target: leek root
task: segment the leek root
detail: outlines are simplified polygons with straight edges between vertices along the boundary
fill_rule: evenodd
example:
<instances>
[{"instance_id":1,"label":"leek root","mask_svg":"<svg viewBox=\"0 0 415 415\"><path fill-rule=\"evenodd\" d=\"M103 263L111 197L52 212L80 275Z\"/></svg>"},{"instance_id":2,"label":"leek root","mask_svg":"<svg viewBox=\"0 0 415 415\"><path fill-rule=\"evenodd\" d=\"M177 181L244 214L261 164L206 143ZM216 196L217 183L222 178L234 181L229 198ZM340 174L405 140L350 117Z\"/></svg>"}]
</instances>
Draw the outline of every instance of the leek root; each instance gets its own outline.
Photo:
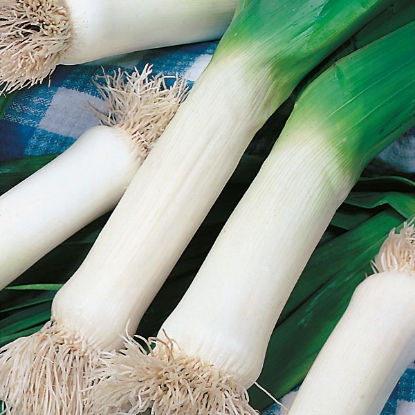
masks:
<instances>
[{"instance_id":1,"label":"leek root","mask_svg":"<svg viewBox=\"0 0 415 415\"><path fill-rule=\"evenodd\" d=\"M207 40L219 39L231 21L237 0L193 1L174 1L152 0L143 1L129 0L116 1L108 0L0 0L0 84L4 82L2 92L8 92L38 83L50 75L58 64L78 64L109 56L133 51Z\"/></svg>"}]
</instances>

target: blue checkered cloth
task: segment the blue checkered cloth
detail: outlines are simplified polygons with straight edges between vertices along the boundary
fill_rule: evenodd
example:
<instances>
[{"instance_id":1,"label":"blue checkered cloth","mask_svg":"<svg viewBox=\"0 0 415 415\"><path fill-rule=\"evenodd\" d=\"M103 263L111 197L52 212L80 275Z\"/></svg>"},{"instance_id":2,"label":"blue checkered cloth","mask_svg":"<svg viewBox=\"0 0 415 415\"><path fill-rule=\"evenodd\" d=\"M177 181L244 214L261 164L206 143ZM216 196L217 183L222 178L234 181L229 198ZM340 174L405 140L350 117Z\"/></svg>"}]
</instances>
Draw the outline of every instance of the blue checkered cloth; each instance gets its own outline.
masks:
<instances>
[{"instance_id":1,"label":"blue checkered cloth","mask_svg":"<svg viewBox=\"0 0 415 415\"><path fill-rule=\"evenodd\" d=\"M177 75L187 78L191 85L210 60L217 43L213 42L196 43L178 48L168 48L135 53L108 59L99 60L89 64L69 66L59 66L50 78L42 84L20 92L6 111L0 123L0 161L8 160L33 155L60 153L66 149L87 129L99 123L88 107L88 102L104 110L103 102L91 79L95 74L102 74L102 67L107 74L120 67L128 70L136 67L141 71L147 62L153 64L153 74L161 72L167 75Z\"/></svg>"},{"instance_id":2,"label":"blue checkered cloth","mask_svg":"<svg viewBox=\"0 0 415 415\"><path fill-rule=\"evenodd\" d=\"M91 79L95 74L102 74L102 68L108 73L120 67L127 70L137 67L140 71L147 62L153 65L153 73L162 72L167 75L178 75L189 80L191 86L209 62L218 42L205 42L194 44L146 51L105 59L82 65L58 67L51 77L42 84L20 92L5 112L0 122L0 162L25 156L60 153L66 149L85 131L99 122L88 108L88 102L101 109L106 108ZM411 176L415 171L415 149L414 130L381 154L371 166L371 171L376 173L379 168L383 171L401 172ZM415 415L415 366L411 366L407 370L394 390L381 415ZM276 404L262 413L268 415L285 414ZM288 407L295 391L282 398L283 404Z\"/></svg>"}]
</instances>

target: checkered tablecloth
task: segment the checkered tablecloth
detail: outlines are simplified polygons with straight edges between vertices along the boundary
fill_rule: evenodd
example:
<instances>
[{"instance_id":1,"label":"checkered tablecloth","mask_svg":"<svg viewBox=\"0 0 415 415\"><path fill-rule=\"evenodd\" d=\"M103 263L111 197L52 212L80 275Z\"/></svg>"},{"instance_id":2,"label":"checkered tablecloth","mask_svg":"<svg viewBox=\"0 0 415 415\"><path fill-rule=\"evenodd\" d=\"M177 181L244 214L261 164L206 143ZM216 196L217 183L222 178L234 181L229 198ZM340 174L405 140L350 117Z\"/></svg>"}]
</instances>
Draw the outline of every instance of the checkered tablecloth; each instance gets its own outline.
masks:
<instances>
[{"instance_id":1,"label":"checkered tablecloth","mask_svg":"<svg viewBox=\"0 0 415 415\"><path fill-rule=\"evenodd\" d=\"M178 75L187 78L191 84L201 73L209 61L216 47L217 42L206 42L190 45L139 52L98 61L88 64L72 66L59 66L51 77L42 84L20 92L5 112L0 122L0 162L25 156L58 153L66 149L87 129L99 123L87 106L87 101L100 108L105 107L91 79L95 74L102 74L102 66L107 73L119 67L129 70L136 66L141 70L147 62L152 64L154 73L163 72L168 75ZM385 150L369 168L372 173L385 171L389 172L400 171L410 175L415 173L415 143L413 132L402 138L398 143ZM415 366L411 366L405 373L396 387L381 415L415 415ZM267 415L286 413L274 404L263 413ZM283 403L288 407L295 391L283 398Z\"/></svg>"}]
</instances>

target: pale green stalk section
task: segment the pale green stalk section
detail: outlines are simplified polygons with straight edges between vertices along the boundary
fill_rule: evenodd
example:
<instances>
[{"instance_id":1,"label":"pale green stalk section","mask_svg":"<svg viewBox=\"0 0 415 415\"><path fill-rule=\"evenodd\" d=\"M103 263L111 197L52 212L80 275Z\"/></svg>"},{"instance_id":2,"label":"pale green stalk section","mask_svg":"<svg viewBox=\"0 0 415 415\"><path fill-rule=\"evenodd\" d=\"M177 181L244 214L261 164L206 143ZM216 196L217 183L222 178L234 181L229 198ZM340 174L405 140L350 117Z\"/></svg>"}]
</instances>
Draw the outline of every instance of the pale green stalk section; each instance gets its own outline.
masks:
<instances>
[{"instance_id":1,"label":"pale green stalk section","mask_svg":"<svg viewBox=\"0 0 415 415\"><path fill-rule=\"evenodd\" d=\"M399 379L415 357L415 236L414 227L406 224L399 234L392 232L382 247L378 256L375 260L375 267L379 272L369 277L358 286L345 313L322 348L299 390L288 415L316 414L323 415L379 415Z\"/></svg>"},{"instance_id":2,"label":"pale green stalk section","mask_svg":"<svg viewBox=\"0 0 415 415\"><path fill-rule=\"evenodd\" d=\"M238 0L119 0L0 0L0 84L5 82L2 92L8 92L38 83L51 74L58 64L78 64L109 56L140 50L217 39L222 36L230 22Z\"/></svg>"}]
</instances>

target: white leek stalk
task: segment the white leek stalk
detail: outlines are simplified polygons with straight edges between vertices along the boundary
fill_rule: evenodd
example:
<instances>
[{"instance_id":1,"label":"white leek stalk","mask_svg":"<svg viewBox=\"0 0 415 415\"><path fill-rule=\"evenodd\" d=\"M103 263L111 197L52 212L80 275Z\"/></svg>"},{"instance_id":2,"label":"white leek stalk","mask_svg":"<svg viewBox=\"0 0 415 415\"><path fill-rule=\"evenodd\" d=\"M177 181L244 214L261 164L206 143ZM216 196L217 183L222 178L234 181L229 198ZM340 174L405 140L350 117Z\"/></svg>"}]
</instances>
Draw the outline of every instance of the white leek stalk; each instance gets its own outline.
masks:
<instances>
[{"instance_id":1,"label":"white leek stalk","mask_svg":"<svg viewBox=\"0 0 415 415\"><path fill-rule=\"evenodd\" d=\"M177 80L171 88L166 88L165 79L161 74L150 79L151 66L146 66L141 74L137 70L131 74L124 74L120 71L112 76L104 74L105 85L96 84L106 102L108 113L95 112L102 125L91 128L80 136L71 147L47 165L7 192L0 197L0 290L6 286L52 249L89 223L114 207L121 197L136 172L176 111L186 94L185 83Z\"/></svg>"},{"instance_id":2,"label":"white leek stalk","mask_svg":"<svg viewBox=\"0 0 415 415\"><path fill-rule=\"evenodd\" d=\"M168 89L161 74L150 79L151 67L146 66L141 74L136 70L131 74L120 72L102 76L107 84L98 86L107 103L108 114L95 111L103 124L87 131L66 151L40 170L2 196L0 202L0 283L3 287L54 247L91 221L114 207L143 161L187 94L186 83L177 79ZM21 414L66 414L77 415L83 413L83 404L77 388L83 385L82 371L76 372L68 369L71 365L82 364L82 356L86 366L94 363L96 357L91 353L86 352L86 342L74 335L67 334L64 322L60 328L56 329L53 321L32 337L19 339L8 347L1 349L0 368L0 396L7 404L6 413ZM11 355L16 353L24 356L17 372L14 367ZM33 344L33 350L23 353L28 341ZM30 352L37 353L41 358L30 358ZM79 356L70 352L78 347ZM48 373L42 379L43 370ZM15 382L21 385L15 389ZM71 312L76 313L75 306Z\"/></svg>"},{"instance_id":3,"label":"white leek stalk","mask_svg":"<svg viewBox=\"0 0 415 415\"><path fill-rule=\"evenodd\" d=\"M47 408L50 414L60 413L60 408L49 403L58 395L56 402L65 402L72 410L71 415L82 414L81 395L75 386L103 352L122 347L125 330L128 322L128 335L133 334L141 318L228 180L253 136L280 104L286 100L303 76L356 30L388 5L384 0L335 0L334 13L324 14L326 0L305 2L301 0L262 0L250 2L236 17L220 42L208 67L195 83L189 95L135 176L82 265L57 294L53 300L51 322L39 333L4 347L0 359L0 399L6 399L8 408L18 407L29 413L39 413ZM26 390L32 391L31 397L21 393ZM66 380L69 375L73 377L69 385ZM68 362L77 362L72 367L68 368ZM47 385L39 391L39 383Z\"/></svg>"},{"instance_id":4,"label":"white leek stalk","mask_svg":"<svg viewBox=\"0 0 415 415\"><path fill-rule=\"evenodd\" d=\"M150 408L155 415L207 415L219 413L238 415L256 414L247 402L246 391L259 377L270 336L282 309L308 260L335 212L358 179L363 167L379 152L413 124L415 115L413 97L415 81L412 76L415 52L411 34L414 28L413 23L338 62L308 86L301 96L282 133L258 174L225 225L190 287L177 307L163 324L157 337L148 340L149 353L132 338L127 336L125 348L118 353L105 355L104 365L95 375L100 381L95 387L94 405L98 413L134 414ZM369 62L374 66L370 72L362 70Z\"/></svg>"},{"instance_id":5,"label":"white leek stalk","mask_svg":"<svg viewBox=\"0 0 415 415\"><path fill-rule=\"evenodd\" d=\"M318 355L300 388L288 413L290 415L351 415L379 415L397 382L406 369L415 359L415 226L406 224L397 235L393 229L382 246L374 261L373 267L375 272L357 287L345 312Z\"/></svg>"},{"instance_id":6,"label":"white leek stalk","mask_svg":"<svg viewBox=\"0 0 415 415\"><path fill-rule=\"evenodd\" d=\"M3 91L8 92L20 88L33 85L50 75L58 64L74 64L87 62L100 58L133 51L220 38L229 24L236 6L237 0L141 0L0 0L0 84L4 82Z\"/></svg>"}]
</instances>

